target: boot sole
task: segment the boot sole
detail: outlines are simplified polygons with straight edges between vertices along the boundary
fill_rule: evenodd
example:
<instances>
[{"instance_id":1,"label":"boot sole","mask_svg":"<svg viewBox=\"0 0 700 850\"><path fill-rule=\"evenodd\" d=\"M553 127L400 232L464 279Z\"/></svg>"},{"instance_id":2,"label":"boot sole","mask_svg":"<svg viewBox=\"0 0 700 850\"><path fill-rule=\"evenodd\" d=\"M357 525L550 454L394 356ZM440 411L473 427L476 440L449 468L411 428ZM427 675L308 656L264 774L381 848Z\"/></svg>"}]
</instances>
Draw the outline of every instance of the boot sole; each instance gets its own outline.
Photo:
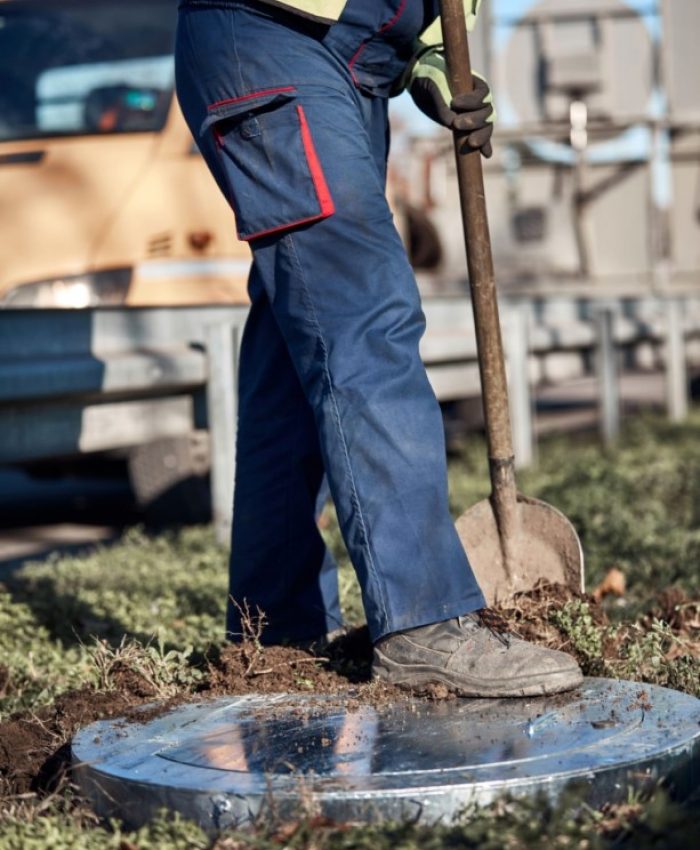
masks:
<instances>
[{"instance_id":1,"label":"boot sole","mask_svg":"<svg viewBox=\"0 0 700 850\"><path fill-rule=\"evenodd\" d=\"M580 686L584 680L581 671L559 671L541 675L533 682L531 676L514 678L506 682L495 682L459 680L429 665L409 665L398 664L385 656L380 651L375 650L376 660L372 667L372 674L374 678L419 694L429 693L433 685L441 685L446 687L449 693L462 697L477 698L512 698L549 695L572 690Z\"/></svg>"}]
</instances>

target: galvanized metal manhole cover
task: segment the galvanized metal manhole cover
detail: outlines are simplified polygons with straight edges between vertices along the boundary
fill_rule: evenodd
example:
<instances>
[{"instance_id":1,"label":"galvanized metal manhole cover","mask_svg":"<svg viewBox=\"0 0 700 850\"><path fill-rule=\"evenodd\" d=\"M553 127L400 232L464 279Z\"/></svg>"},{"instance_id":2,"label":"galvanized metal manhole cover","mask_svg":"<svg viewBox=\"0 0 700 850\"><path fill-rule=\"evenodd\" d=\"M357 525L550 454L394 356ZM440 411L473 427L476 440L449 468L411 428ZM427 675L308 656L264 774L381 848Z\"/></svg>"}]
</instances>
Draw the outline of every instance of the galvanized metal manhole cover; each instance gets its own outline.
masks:
<instances>
[{"instance_id":1,"label":"galvanized metal manhole cover","mask_svg":"<svg viewBox=\"0 0 700 850\"><path fill-rule=\"evenodd\" d=\"M250 821L271 809L287 818L308 810L340 820L417 819L432 822L451 819L471 803L485 804L505 793L516 795L543 793L554 799L572 782L580 782L584 796L593 805L626 797L628 788L668 779L681 797L700 786L700 700L663 688L622 681L588 679L580 690L555 697L515 700L409 701L377 708L349 698L291 695L226 697L176 708L147 722L101 721L81 731L73 742L73 759L79 784L101 814L118 816L131 826L138 825L166 806L212 830Z\"/></svg>"}]
</instances>

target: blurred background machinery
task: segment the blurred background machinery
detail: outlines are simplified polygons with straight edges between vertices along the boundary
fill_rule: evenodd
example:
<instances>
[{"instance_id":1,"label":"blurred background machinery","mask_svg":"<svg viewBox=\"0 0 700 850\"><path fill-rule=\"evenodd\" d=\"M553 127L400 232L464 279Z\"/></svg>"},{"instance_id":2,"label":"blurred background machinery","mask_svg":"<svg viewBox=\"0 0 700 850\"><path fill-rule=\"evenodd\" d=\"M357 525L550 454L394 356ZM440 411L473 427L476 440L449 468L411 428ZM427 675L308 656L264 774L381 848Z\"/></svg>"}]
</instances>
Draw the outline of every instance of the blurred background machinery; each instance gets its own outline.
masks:
<instances>
[{"instance_id":1,"label":"blurred background machinery","mask_svg":"<svg viewBox=\"0 0 700 850\"><path fill-rule=\"evenodd\" d=\"M496 3L488 26L477 28L474 66L484 70L493 84L499 115L494 159L486 165L489 212L499 286L522 295L603 292L609 296L697 291L700 284L700 58L695 38L700 30L700 5L694 0L641 0L633 5L622 0L545 0L535 3L511 3L506 7L523 11L505 15L506 3ZM419 137L410 143L410 163L399 176L403 205L426 219L432 238L414 220L416 258L426 292L464 291L466 280L457 221L457 198L449 138Z\"/></svg>"}]
</instances>

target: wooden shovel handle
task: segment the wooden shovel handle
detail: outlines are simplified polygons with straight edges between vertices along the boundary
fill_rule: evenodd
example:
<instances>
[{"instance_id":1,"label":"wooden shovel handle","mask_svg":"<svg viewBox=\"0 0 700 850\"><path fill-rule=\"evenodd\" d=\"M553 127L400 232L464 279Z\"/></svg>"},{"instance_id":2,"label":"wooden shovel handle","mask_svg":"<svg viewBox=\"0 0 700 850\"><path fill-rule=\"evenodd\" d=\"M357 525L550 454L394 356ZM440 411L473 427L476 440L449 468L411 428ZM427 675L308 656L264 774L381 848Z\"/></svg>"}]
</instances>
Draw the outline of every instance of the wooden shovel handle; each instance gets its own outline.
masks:
<instances>
[{"instance_id":1,"label":"wooden shovel handle","mask_svg":"<svg viewBox=\"0 0 700 850\"><path fill-rule=\"evenodd\" d=\"M504 357L500 326L480 152L469 147L463 132L454 131L454 139L460 199L473 312L474 316L488 448L492 466L501 467L500 475L492 467L492 480L495 472L499 478L504 474L503 466L512 465L513 452ZM440 0L442 27L449 85L453 96L471 92L473 87L463 0ZM505 479L514 479L511 468Z\"/></svg>"}]
</instances>

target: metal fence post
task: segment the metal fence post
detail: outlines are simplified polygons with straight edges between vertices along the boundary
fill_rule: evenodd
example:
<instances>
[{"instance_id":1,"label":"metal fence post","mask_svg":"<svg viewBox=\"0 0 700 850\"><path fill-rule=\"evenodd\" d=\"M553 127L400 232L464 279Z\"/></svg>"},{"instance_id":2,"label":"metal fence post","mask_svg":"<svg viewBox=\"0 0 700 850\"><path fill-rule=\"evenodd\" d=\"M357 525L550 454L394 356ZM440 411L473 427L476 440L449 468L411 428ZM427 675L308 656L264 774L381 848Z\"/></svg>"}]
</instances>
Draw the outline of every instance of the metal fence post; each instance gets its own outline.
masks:
<instances>
[{"instance_id":1,"label":"metal fence post","mask_svg":"<svg viewBox=\"0 0 700 850\"><path fill-rule=\"evenodd\" d=\"M533 403L530 390L529 369L529 345L528 322L529 315L526 302L509 302L506 312L507 319L505 344L508 375L510 408L513 436L513 442L516 467L523 468L532 465L535 459L535 453L533 419Z\"/></svg>"},{"instance_id":2,"label":"metal fence post","mask_svg":"<svg viewBox=\"0 0 700 850\"><path fill-rule=\"evenodd\" d=\"M683 313L681 300L677 298L668 298L666 302L666 344L665 348L666 366L666 385L668 414L671 422L681 422L687 418L688 410L688 381L683 322Z\"/></svg>"},{"instance_id":3,"label":"metal fence post","mask_svg":"<svg viewBox=\"0 0 700 850\"><path fill-rule=\"evenodd\" d=\"M601 435L605 442L612 442L618 438L620 430L620 412L619 379L616 358L616 352L614 334L614 311L607 306L597 311L596 316L597 345L596 358L596 370L598 379Z\"/></svg>"},{"instance_id":4,"label":"metal fence post","mask_svg":"<svg viewBox=\"0 0 700 850\"><path fill-rule=\"evenodd\" d=\"M239 330L236 325L228 322L211 325L206 328L206 342L208 358L207 410L211 449L211 469L212 511L217 543L228 545L230 538L236 458L237 396L237 370Z\"/></svg>"}]
</instances>

